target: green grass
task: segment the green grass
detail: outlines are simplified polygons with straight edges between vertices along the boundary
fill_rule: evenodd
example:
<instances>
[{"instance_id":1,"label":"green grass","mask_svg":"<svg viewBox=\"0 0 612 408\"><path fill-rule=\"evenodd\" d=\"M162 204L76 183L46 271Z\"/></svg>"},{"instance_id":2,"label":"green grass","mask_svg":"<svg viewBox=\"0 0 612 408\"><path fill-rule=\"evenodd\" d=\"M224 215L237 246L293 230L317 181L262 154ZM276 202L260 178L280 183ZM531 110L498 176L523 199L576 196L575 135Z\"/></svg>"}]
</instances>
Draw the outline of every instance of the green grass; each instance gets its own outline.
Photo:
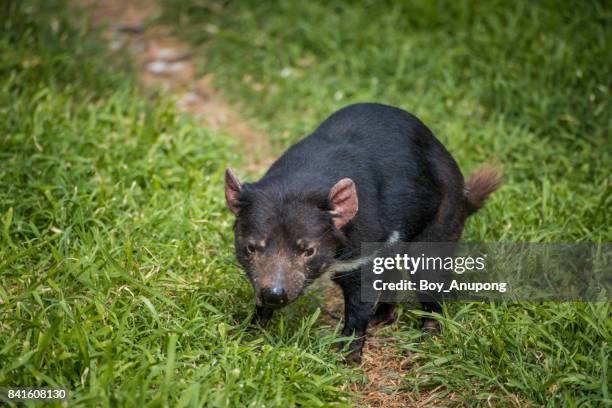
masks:
<instances>
[{"instance_id":1,"label":"green grass","mask_svg":"<svg viewBox=\"0 0 612 408\"><path fill-rule=\"evenodd\" d=\"M423 119L454 155L466 174L488 159L501 162L506 170L506 184L480 213L470 220L463 239L474 242L611 242L612 187L610 142L612 111L610 103L612 11L604 2L589 1L487 2L454 1L350 2L292 2L165 0L161 21L174 25L177 34L201 49L200 69L215 76L218 86L226 91L247 115L254 117L268 130L270 137L285 146L303 137L335 109L356 101L376 101L403 107ZM442 338L418 345L415 314L405 309L400 324L384 331L399 338L404 347L417 353L417 360L405 377L405 389L421 392L441 386L438 396L454 393L467 405L548 405L552 406L605 405L612 403L609 363L612 352L612 311L609 303L525 303L517 304L449 304Z\"/></svg>"},{"instance_id":2,"label":"green grass","mask_svg":"<svg viewBox=\"0 0 612 408\"><path fill-rule=\"evenodd\" d=\"M67 2L27 0L3 3L0 37L0 386L47 386L68 388L72 406L237 406L348 405L357 398L348 392L349 385L361 379L360 371L341 364L334 347L339 338L318 322L316 303L307 298L280 314L266 332L245 327L253 307L251 289L232 257L231 219L223 205L222 178L224 166L240 164L230 135L210 132L177 112L169 97L139 90L122 56L107 57L105 42ZM207 55L200 63L241 107L268 129L270 137L284 146L304 135L334 109L354 101L373 100L401 106L419 115L448 147L466 172L491 157L503 162L508 183L468 225L464 238L470 241L611 242L610 117L610 10L601 3L506 3L428 2L360 3L279 2L276 6L250 1L226 3L167 0L162 18ZM398 323L383 330L416 356L405 377L405 390L444 398L452 392L465 405L605 406L611 403L612 306L605 303L448 304L443 337L418 344L418 312L403 308Z\"/></svg>"},{"instance_id":3,"label":"green grass","mask_svg":"<svg viewBox=\"0 0 612 408\"><path fill-rule=\"evenodd\" d=\"M86 23L83 14L61 1L3 3L0 51L0 386L42 386L67 388L71 406L286 406L300 402L315 406L327 403L348 404L346 384L357 375L340 365L333 347L338 338L315 324L317 314L310 313L279 321L270 333L245 330L253 305L249 285L232 258L230 218L223 205L222 178L226 163L235 161L229 135L211 133L176 112L173 102L163 95L147 94L137 88L123 57L108 58L105 45Z\"/></svg>"}]
</instances>

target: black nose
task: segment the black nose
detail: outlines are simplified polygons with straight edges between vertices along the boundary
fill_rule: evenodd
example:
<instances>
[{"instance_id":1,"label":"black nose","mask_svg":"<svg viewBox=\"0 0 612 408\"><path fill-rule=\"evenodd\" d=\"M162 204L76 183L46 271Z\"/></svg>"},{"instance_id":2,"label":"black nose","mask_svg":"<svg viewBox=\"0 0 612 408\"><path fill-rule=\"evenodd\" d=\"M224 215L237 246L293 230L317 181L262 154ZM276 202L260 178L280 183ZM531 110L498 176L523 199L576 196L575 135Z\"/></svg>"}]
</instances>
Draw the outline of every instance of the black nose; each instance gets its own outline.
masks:
<instances>
[{"instance_id":1,"label":"black nose","mask_svg":"<svg viewBox=\"0 0 612 408\"><path fill-rule=\"evenodd\" d=\"M278 286L274 287L266 288L262 290L262 295L263 301L266 305L271 306L281 306L287 302L287 297L284 288Z\"/></svg>"}]
</instances>

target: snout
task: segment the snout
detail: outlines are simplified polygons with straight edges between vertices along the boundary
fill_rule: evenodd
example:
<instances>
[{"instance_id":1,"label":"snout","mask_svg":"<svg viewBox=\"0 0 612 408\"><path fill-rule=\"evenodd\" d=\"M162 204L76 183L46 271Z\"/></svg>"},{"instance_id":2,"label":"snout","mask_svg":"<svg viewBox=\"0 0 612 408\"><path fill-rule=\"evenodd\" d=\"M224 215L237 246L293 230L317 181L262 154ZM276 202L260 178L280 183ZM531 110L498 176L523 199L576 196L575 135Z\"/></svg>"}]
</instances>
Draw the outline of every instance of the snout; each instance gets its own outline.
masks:
<instances>
[{"instance_id":1,"label":"snout","mask_svg":"<svg viewBox=\"0 0 612 408\"><path fill-rule=\"evenodd\" d=\"M288 305L297 299L303 291L306 279L303 265L297 265L290 262L293 258L290 255L269 255L255 260L250 271L249 276L255 292L255 299L258 306L262 306L273 309L277 309Z\"/></svg>"},{"instance_id":2,"label":"snout","mask_svg":"<svg viewBox=\"0 0 612 408\"><path fill-rule=\"evenodd\" d=\"M261 293L261 297L263 302L265 306L276 308L282 307L287 304L288 300L287 291L281 286L274 286L262 289Z\"/></svg>"}]
</instances>

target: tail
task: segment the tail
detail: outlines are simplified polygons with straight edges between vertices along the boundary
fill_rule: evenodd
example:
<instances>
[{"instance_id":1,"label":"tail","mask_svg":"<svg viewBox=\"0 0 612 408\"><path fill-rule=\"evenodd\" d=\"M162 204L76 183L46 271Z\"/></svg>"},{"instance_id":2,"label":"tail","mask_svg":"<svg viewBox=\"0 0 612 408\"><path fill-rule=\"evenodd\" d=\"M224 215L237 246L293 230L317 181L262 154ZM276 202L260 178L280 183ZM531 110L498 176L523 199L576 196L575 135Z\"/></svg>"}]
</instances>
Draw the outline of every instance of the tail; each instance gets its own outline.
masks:
<instances>
[{"instance_id":1,"label":"tail","mask_svg":"<svg viewBox=\"0 0 612 408\"><path fill-rule=\"evenodd\" d=\"M464 193L466 200L469 215L473 214L484 206L485 202L489 195L499 188L503 180L503 173L500 167L488 164L485 164L472 175L465 186Z\"/></svg>"}]
</instances>

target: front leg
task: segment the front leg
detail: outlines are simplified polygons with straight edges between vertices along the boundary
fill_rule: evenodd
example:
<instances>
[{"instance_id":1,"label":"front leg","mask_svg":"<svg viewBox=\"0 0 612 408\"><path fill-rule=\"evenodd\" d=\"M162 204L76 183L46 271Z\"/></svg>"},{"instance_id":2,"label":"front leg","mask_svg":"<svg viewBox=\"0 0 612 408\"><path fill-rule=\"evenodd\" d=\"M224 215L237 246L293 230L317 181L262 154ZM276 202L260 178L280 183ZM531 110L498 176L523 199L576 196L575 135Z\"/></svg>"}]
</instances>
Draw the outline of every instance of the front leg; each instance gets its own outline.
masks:
<instances>
[{"instance_id":1,"label":"front leg","mask_svg":"<svg viewBox=\"0 0 612 408\"><path fill-rule=\"evenodd\" d=\"M261 306L256 306L255 314L253 316L251 323L254 324L259 324L261 327L265 327L271 318L273 314L273 309L268 308Z\"/></svg>"},{"instance_id":2,"label":"front leg","mask_svg":"<svg viewBox=\"0 0 612 408\"><path fill-rule=\"evenodd\" d=\"M349 349L350 353L347 357L347 361L354 363L361 363L362 350L365 343L366 330L373 315L375 304L370 302L360 302L360 282L352 280L352 282L346 282L340 283L343 291L345 304L345 310L344 327L342 331L342 336L349 336L353 335L356 337L349 345Z\"/></svg>"}]
</instances>

